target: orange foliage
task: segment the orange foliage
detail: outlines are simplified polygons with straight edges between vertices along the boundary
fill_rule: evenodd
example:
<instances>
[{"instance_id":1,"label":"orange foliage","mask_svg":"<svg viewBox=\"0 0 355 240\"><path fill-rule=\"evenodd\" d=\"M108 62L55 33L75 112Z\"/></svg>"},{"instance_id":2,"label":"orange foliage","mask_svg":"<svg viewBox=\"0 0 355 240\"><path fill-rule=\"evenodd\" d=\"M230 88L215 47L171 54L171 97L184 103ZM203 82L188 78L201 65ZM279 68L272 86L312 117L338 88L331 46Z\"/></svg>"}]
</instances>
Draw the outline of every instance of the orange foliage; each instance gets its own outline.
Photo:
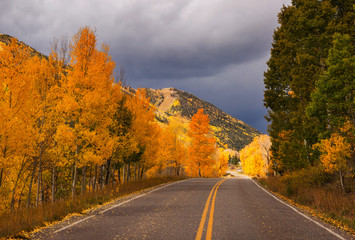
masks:
<instances>
[{"instance_id":1,"label":"orange foliage","mask_svg":"<svg viewBox=\"0 0 355 240\"><path fill-rule=\"evenodd\" d=\"M82 193L89 189L94 191L97 187L101 188L108 184L130 179L133 171L136 177L159 175L178 175L186 173L191 176L221 176L225 173L228 157L216 152L215 139L211 134L208 117L201 108L193 117L189 125L189 135L191 143L187 151L188 139L185 138L183 123L171 119L169 126L163 128L155 120L155 109L151 104L144 90L138 89L135 94L122 95L121 86L114 83L113 73L115 65L108 53L109 49L105 44L99 49L94 31L88 27L83 27L74 35L69 45L58 47L55 43L49 58L33 56L30 49L15 39L3 46L0 52L0 125L0 212L6 209L25 206L38 205L45 201L74 196L78 193Z\"/></svg>"},{"instance_id":2,"label":"orange foliage","mask_svg":"<svg viewBox=\"0 0 355 240\"><path fill-rule=\"evenodd\" d=\"M144 149L141 165L147 170L160 163L156 156L158 154L159 146L159 142L161 134L161 130L157 123L153 120L155 119L154 108L150 103L149 98L146 97L146 93L144 89L138 89L134 97L128 102L130 111L133 113L132 136L135 140L137 144L137 148Z\"/></svg>"},{"instance_id":3,"label":"orange foliage","mask_svg":"<svg viewBox=\"0 0 355 240\"><path fill-rule=\"evenodd\" d=\"M114 111L121 96L118 86L113 86L113 72L115 65L108 55L108 47L104 45L101 51L97 49L96 42L96 36L90 28L86 27L81 29L73 38L72 44L70 46L71 62L70 62L72 69L69 71L67 79L63 84L63 98L59 107L64 117L62 124L67 124L69 121L72 125L76 148L74 153L76 161L81 165L99 165L103 164L105 159L109 158L113 148L114 143L110 137L109 129Z\"/></svg>"},{"instance_id":4,"label":"orange foliage","mask_svg":"<svg viewBox=\"0 0 355 240\"><path fill-rule=\"evenodd\" d=\"M215 162L212 156L216 149L215 144L215 138L211 134L208 116L204 114L203 109L199 109L198 111L192 118L189 125L189 135L191 138L191 144L188 150L188 157L185 170L189 176L193 176L206 177L211 176L213 170L212 168Z\"/></svg>"}]
</instances>

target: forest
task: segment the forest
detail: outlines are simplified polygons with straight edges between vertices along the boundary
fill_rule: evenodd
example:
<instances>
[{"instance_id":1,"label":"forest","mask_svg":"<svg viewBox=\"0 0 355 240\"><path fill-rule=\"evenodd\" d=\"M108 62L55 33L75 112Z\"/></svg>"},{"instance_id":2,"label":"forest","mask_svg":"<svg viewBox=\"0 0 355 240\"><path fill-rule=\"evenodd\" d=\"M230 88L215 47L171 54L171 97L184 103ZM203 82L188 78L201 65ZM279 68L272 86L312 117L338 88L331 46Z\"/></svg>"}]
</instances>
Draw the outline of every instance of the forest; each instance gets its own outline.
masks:
<instances>
[{"instance_id":1,"label":"forest","mask_svg":"<svg viewBox=\"0 0 355 240\"><path fill-rule=\"evenodd\" d=\"M195 114L189 124L190 128L186 131L178 120L170 122L169 126L161 125L155 118L155 110L144 90L139 88L136 92L129 92L121 84L125 77L123 70L115 74L115 62L110 58L108 45L98 46L98 41L94 30L89 27L83 27L69 40L64 38L54 39L49 57L33 54L29 47L13 38L11 42L3 46L0 52L0 77L1 81L0 106L0 212L4 213L18 209L39 206L47 202L53 203L59 200L75 198L88 192L94 193L109 186L116 186L118 190L123 183L158 176L177 176L181 175L207 177L224 175L229 158L216 147L215 140L210 131L209 118L201 109Z\"/></svg>"},{"instance_id":2,"label":"forest","mask_svg":"<svg viewBox=\"0 0 355 240\"><path fill-rule=\"evenodd\" d=\"M310 207L325 219L330 222L354 232L355 224L355 71L355 0L345 0L293 0L291 6L284 6L278 16L279 25L274 32L270 58L267 63L267 70L264 74L264 104L268 111L266 118L268 122L268 131L271 143L269 154L265 150L268 141L263 141L259 138L255 138L253 142L241 151L241 161L244 171L251 175L261 177L259 181L273 191L285 196L300 205Z\"/></svg>"},{"instance_id":3,"label":"forest","mask_svg":"<svg viewBox=\"0 0 355 240\"><path fill-rule=\"evenodd\" d=\"M265 88L264 103L268 110L267 119L270 123L268 130L271 138L271 159L272 169L277 173L282 175L290 172L320 164L324 166L324 171L338 174L342 189L344 186L343 181L344 176L354 171L355 164L354 143L355 103L354 99L355 75L355 24L355 1L326 1L302 0L300 1L292 1L292 5L283 8L279 14L279 27L275 30L270 59L267 63L268 67L264 77Z\"/></svg>"}]
</instances>

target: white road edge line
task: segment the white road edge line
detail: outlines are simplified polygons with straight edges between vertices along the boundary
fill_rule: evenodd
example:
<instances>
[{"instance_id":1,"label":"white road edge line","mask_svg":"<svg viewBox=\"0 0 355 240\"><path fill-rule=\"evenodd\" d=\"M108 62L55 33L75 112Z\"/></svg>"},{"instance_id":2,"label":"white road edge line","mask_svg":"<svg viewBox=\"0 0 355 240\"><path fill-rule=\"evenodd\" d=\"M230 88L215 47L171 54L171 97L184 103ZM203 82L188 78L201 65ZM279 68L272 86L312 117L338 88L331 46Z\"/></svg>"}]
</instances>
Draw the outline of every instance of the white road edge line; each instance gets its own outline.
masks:
<instances>
[{"instance_id":1,"label":"white road edge line","mask_svg":"<svg viewBox=\"0 0 355 240\"><path fill-rule=\"evenodd\" d=\"M101 214L105 212L113 209L127 203L139 198L140 198L154 192L167 187L175 184L184 182L191 179L187 179L183 180L171 183L158 188L152 190L146 193L142 194L130 199L116 205L112 206L109 208L99 212L99 214ZM91 218L95 217L97 215L92 215L85 218L72 223L72 224L69 225L59 229L53 232L53 233L57 233L69 228L82 222Z\"/></svg>"},{"instance_id":2,"label":"white road edge line","mask_svg":"<svg viewBox=\"0 0 355 240\"><path fill-rule=\"evenodd\" d=\"M101 214L105 212L113 209L129 202L142 197L159 190L175 184L183 182L188 180L190 179L186 179L186 180L179 181L168 184L158 188L152 190L144 194L139 195L133 198L127 200L123 202L106 209L99 212Z\"/></svg>"},{"instance_id":3,"label":"white road edge line","mask_svg":"<svg viewBox=\"0 0 355 240\"><path fill-rule=\"evenodd\" d=\"M92 215L90 216L89 216L85 218L75 222L69 225L55 231L52 233L57 233L73 226L81 222L89 219L95 216L96 215Z\"/></svg>"},{"instance_id":4,"label":"white road edge line","mask_svg":"<svg viewBox=\"0 0 355 240\"><path fill-rule=\"evenodd\" d=\"M302 216L314 223L320 227L324 229L333 235L342 240L347 240L338 234L334 232L330 229L326 227L318 222L311 218L299 211L295 208L281 200L271 193L262 187L257 183L253 179L249 178L251 181L261 189L278 201L287 206Z\"/></svg>"}]
</instances>

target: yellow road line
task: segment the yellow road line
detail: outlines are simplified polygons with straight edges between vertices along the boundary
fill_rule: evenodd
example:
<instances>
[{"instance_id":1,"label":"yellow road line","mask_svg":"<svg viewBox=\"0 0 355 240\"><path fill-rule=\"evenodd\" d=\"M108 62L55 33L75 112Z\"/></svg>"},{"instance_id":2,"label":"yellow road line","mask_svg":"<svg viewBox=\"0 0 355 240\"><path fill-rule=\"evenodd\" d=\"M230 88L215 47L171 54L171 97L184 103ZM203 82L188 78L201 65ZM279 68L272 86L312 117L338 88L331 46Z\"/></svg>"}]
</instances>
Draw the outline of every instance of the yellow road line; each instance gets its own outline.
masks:
<instances>
[{"instance_id":1,"label":"yellow road line","mask_svg":"<svg viewBox=\"0 0 355 240\"><path fill-rule=\"evenodd\" d=\"M208 225L206 237L206 240L211 240L212 238L212 234L213 220L214 210L216 197L219 186L227 179L224 179L218 183L218 185L215 189L213 199L211 204L209 220Z\"/></svg>"},{"instance_id":2,"label":"yellow road line","mask_svg":"<svg viewBox=\"0 0 355 240\"><path fill-rule=\"evenodd\" d=\"M222 179L224 180L221 180L217 183L215 184L210 193L206 202L205 206L201 219L200 223L195 240L201 240L203 232L203 228L205 224L207 214L211 198L213 193L216 188L218 188L221 183L227 179ZM216 193L214 196L214 200L215 198Z\"/></svg>"}]
</instances>

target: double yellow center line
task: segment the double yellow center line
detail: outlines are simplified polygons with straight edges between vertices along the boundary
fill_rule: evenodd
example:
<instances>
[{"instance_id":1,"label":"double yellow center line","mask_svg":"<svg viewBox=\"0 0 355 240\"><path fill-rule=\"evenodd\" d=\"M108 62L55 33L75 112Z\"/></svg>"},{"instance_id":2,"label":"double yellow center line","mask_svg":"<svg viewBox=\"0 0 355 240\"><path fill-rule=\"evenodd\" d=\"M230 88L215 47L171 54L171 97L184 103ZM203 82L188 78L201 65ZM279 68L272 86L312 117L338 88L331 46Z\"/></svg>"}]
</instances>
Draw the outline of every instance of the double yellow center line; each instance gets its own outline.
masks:
<instances>
[{"instance_id":1,"label":"double yellow center line","mask_svg":"<svg viewBox=\"0 0 355 240\"><path fill-rule=\"evenodd\" d=\"M217 184L215 184L210 193L206 202L205 206L200 223L195 240L201 240L206 219L207 214L211 199L212 195L213 195L209 218L207 231L206 235L206 239L208 240L212 239L212 235L213 219L215 202L217 191L219 187L226 179L222 179L224 180L220 180Z\"/></svg>"}]
</instances>

